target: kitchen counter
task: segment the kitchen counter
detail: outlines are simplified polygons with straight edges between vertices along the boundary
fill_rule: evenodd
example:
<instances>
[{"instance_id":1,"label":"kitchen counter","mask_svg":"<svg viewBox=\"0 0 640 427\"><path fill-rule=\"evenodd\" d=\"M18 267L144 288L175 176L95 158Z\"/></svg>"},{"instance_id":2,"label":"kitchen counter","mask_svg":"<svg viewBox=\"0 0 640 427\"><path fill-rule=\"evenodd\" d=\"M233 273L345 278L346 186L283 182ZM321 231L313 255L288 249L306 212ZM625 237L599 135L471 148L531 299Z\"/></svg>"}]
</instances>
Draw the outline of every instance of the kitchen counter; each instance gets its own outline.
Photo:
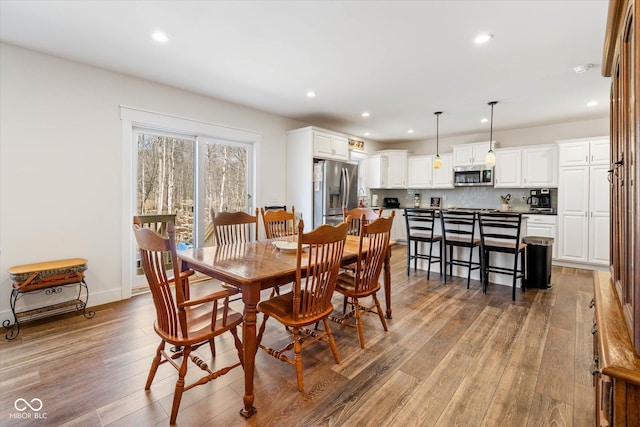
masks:
<instances>
[{"instance_id":1,"label":"kitchen counter","mask_svg":"<svg viewBox=\"0 0 640 427\"><path fill-rule=\"evenodd\" d=\"M454 210L459 210L481 212L510 212L521 213L524 215L551 215L556 216L558 212L554 211L535 211L527 209L517 209L503 210L495 208L486 208L464 207L451 207L447 209ZM389 208L382 206L382 208L386 210L391 209L398 209L402 210L406 208L413 208L413 206L401 206L397 208ZM421 209L429 209L440 210L440 208L436 208L425 206ZM379 209L381 206L372 206L371 209Z\"/></svg>"}]
</instances>

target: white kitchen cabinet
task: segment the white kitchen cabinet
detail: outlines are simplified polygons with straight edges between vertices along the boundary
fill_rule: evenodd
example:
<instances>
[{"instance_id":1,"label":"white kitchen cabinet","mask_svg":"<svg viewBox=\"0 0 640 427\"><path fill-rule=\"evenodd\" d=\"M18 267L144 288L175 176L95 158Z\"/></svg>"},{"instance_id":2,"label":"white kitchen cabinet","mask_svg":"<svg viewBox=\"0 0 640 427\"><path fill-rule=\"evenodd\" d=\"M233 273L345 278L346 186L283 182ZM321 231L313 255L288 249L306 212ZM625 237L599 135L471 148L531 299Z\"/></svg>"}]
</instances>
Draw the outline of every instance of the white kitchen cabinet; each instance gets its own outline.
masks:
<instances>
[{"instance_id":1,"label":"white kitchen cabinet","mask_svg":"<svg viewBox=\"0 0 640 427\"><path fill-rule=\"evenodd\" d=\"M389 161L388 166L388 188L407 188L407 164L408 152L405 150L386 150L384 154L388 157Z\"/></svg>"},{"instance_id":2,"label":"white kitchen cabinet","mask_svg":"<svg viewBox=\"0 0 640 427\"><path fill-rule=\"evenodd\" d=\"M428 155L430 156L412 156L408 157L407 166L408 171L407 176L408 188L423 189L432 188L433 184L433 162L434 156Z\"/></svg>"},{"instance_id":3,"label":"white kitchen cabinet","mask_svg":"<svg viewBox=\"0 0 640 427\"><path fill-rule=\"evenodd\" d=\"M554 239L552 250L552 258L556 259L558 255L557 219L557 216L553 215L545 215L527 214L526 232L522 237L532 236L549 237Z\"/></svg>"},{"instance_id":4,"label":"white kitchen cabinet","mask_svg":"<svg viewBox=\"0 0 640 427\"><path fill-rule=\"evenodd\" d=\"M494 187L499 188L509 188L520 187L522 180L521 175L522 153L522 149L498 149L500 150L495 150L496 164L494 171L495 174Z\"/></svg>"},{"instance_id":5,"label":"white kitchen cabinet","mask_svg":"<svg viewBox=\"0 0 640 427\"><path fill-rule=\"evenodd\" d=\"M558 141L558 147L559 167L582 165L609 164L610 152L610 148L609 137L600 137L596 138L589 138Z\"/></svg>"},{"instance_id":6,"label":"white kitchen cabinet","mask_svg":"<svg viewBox=\"0 0 640 427\"><path fill-rule=\"evenodd\" d=\"M609 261L609 208L610 185L607 179L609 164L603 153L609 150L600 143L603 139L597 141L589 140L573 141L559 144L559 159L564 166L559 167L558 209L560 242L558 256L560 260L607 266Z\"/></svg>"},{"instance_id":7,"label":"white kitchen cabinet","mask_svg":"<svg viewBox=\"0 0 640 427\"><path fill-rule=\"evenodd\" d=\"M349 160L348 140L347 137L322 131L314 129L312 129L314 153L314 157L335 160Z\"/></svg>"},{"instance_id":8,"label":"white kitchen cabinet","mask_svg":"<svg viewBox=\"0 0 640 427\"><path fill-rule=\"evenodd\" d=\"M453 179L453 154L440 154L441 162L441 168L437 169L433 169L433 188L454 188Z\"/></svg>"},{"instance_id":9,"label":"white kitchen cabinet","mask_svg":"<svg viewBox=\"0 0 640 427\"><path fill-rule=\"evenodd\" d=\"M453 167L462 166L485 165L485 158L490 146L489 141L477 143L463 144L453 146ZM492 146L495 150L495 141Z\"/></svg>"},{"instance_id":10,"label":"white kitchen cabinet","mask_svg":"<svg viewBox=\"0 0 640 427\"><path fill-rule=\"evenodd\" d=\"M367 187L374 189L387 188L388 184L388 157L378 154L368 156L366 172L367 174Z\"/></svg>"},{"instance_id":11,"label":"white kitchen cabinet","mask_svg":"<svg viewBox=\"0 0 640 427\"><path fill-rule=\"evenodd\" d=\"M552 187L557 187L558 183L558 172L557 147L552 144L547 145L535 146L522 148L522 187L529 188Z\"/></svg>"}]
</instances>

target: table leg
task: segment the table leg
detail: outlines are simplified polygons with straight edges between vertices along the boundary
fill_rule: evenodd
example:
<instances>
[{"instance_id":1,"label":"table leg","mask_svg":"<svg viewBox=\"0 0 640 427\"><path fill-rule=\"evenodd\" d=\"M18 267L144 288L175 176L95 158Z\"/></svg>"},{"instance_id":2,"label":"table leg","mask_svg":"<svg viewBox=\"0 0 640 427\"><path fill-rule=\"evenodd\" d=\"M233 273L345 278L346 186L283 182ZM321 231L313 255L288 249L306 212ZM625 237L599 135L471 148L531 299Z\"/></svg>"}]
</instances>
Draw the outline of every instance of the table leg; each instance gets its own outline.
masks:
<instances>
[{"instance_id":1,"label":"table leg","mask_svg":"<svg viewBox=\"0 0 640 427\"><path fill-rule=\"evenodd\" d=\"M390 267L391 247L389 247L387 254L384 261L384 286L385 296L386 316L388 319L392 319L391 298L391 271Z\"/></svg>"},{"instance_id":2,"label":"table leg","mask_svg":"<svg viewBox=\"0 0 640 427\"><path fill-rule=\"evenodd\" d=\"M260 298L260 286L243 287L242 295L244 306L243 337L244 353L244 370L245 382L244 407L240 410L240 414L247 418L251 417L257 410L253 405L254 397L253 386L256 350L257 350L256 332L257 314L257 304Z\"/></svg>"}]
</instances>

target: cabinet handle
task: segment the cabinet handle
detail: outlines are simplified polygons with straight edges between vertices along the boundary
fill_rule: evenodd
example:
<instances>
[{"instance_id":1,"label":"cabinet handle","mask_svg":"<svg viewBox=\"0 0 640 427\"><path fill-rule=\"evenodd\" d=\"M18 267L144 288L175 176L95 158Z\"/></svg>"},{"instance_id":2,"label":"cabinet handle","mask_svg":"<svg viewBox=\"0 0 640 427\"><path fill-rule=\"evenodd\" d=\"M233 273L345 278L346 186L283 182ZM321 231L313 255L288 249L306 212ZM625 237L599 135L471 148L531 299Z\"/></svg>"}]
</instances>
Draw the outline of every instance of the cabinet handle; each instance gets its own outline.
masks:
<instances>
[{"instance_id":1,"label":"cabinet handle","mask_svg":"<svg viewBox=\"0 0 640 427\"><path fill-rule=\"evenodd\" d=\"M594 376L600 376L601 374L600 368L599 370L597 366L595 359L593 365L590 369L591 375Z\"/></svg>"},{"instance_id":2,"label":"cabinet handle","mask_svg":"<svg viewBox=\"0 0 640 427\"><path fill-rule=\"evenodd\" d=\"M597 324L594 323L592 327L591 333L593 334L591 335L595 335L597 332Z\"/></svg>"},{"instance_id":3,"label":"cabinet handle","mask_svg":"<svg viewBox=\"0 0 640 427\"><path fill-rule=\"evenodd\" d=\"M596 300L592 299L589 305L589 308L593 308L595 305L595 301Z\"/></svg>"}]
</instances>

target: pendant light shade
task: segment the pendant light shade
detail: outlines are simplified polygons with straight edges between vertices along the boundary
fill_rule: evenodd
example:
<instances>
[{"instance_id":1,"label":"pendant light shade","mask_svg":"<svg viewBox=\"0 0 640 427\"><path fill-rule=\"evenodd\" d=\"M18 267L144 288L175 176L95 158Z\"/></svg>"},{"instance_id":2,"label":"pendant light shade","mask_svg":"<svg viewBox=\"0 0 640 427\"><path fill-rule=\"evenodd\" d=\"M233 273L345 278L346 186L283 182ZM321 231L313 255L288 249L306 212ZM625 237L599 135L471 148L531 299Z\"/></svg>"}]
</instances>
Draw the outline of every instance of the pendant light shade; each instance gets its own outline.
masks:
<instances>
[{"instance_id":1,"label":"pendant light shade","mask_svg":"<svg viewBox=\"0 0 640 427\"><path fill-rule=\"evenodd\" d=\"M436 137L437 151L433 161L433 168L436 169L440 169L442 164L441 159L439 155L439 116L443 113L440 111L434 113L436 116L437 130Z\"/></svg>"},{"instance_id":2,"label":"pendant light shade","mask_svg":"<svg viewBox=\"0 0 640 427\"><path fill-rule=\"evenodd\" d=\"M492 138L493 118L493 113L494 105L497 104L497 101L492 101L487 104L491 106L490 132L490 146L488 151L485 157L485 165L487 168L491 168L495 166L496 162L495 154L492 148L493 136Z\"/></svg>"}]
</instances>

